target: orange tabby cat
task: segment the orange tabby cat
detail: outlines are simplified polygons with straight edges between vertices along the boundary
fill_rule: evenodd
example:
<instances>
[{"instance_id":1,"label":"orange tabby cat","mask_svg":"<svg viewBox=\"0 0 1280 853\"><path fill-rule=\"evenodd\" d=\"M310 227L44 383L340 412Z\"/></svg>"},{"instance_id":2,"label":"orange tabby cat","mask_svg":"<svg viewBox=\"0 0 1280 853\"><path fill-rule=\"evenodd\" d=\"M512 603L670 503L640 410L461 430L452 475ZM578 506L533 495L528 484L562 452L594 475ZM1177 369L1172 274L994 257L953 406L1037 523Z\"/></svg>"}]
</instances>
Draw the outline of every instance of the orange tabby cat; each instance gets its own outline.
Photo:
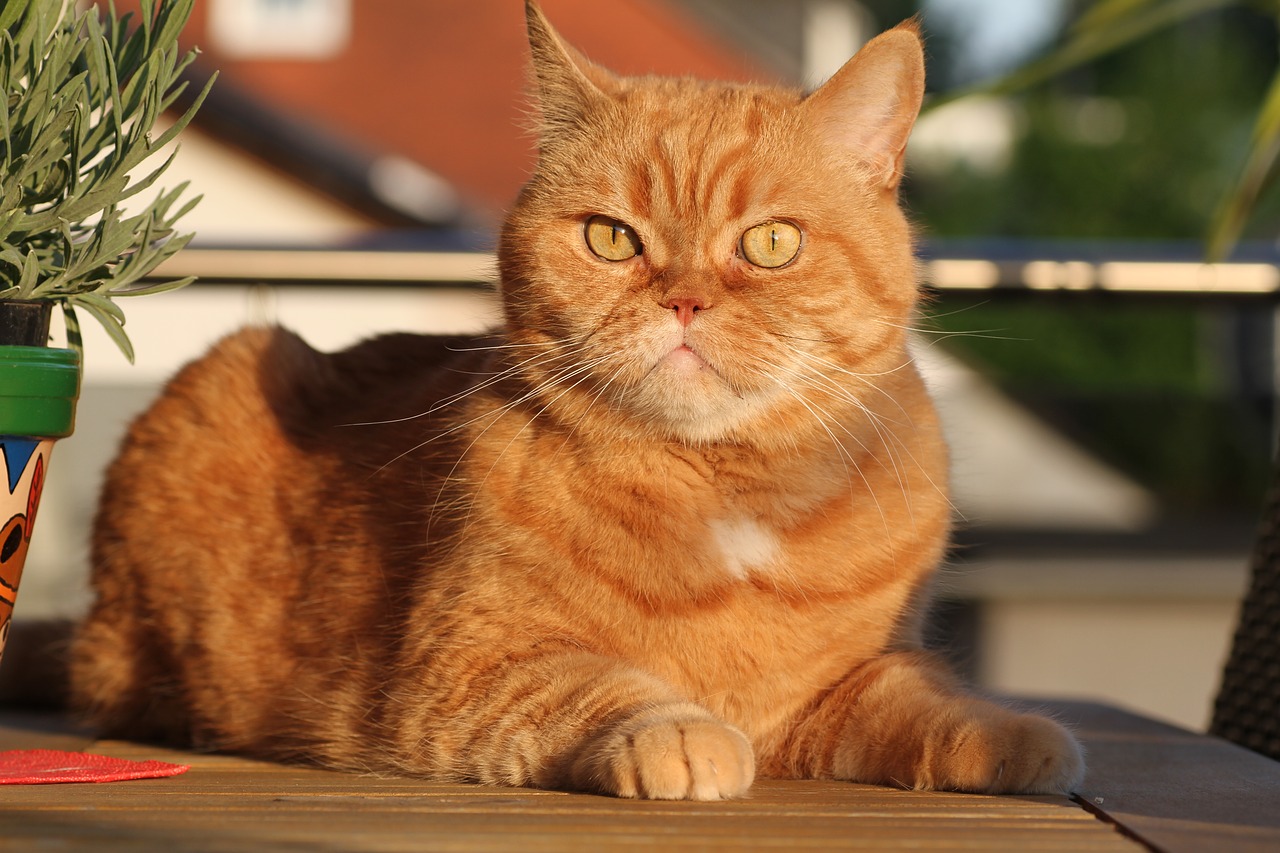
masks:
<instances>
[{"instance_id":1,"label":"orange tabby cat","mask_svg":"<svg viewBox=\"0 0 1280 853\"><path fill-rule=\"evenodd\" d=\"M488 340L391 335L327 356L278 328L243 331L182 372L133 428L110 473L94 541L96 602L74 645L74 694L92 721L114 732L358 770L603 792L626 797L711 799L744 795L755 776L843 779L917 787L1009 792L1065 792L1082 778L1081 750L1060 725L970 696L920 644L920 615L949 531L945 446L904 338L918 295L910 232L896 199L906 140L923 96L923 61L917 29L907 23L875 39L816 93L669 79L618 79L563 44L531 1L528 20L540 111L540 162L503 229L499 254L506 327Z\"/></svg>"}]
</instances>

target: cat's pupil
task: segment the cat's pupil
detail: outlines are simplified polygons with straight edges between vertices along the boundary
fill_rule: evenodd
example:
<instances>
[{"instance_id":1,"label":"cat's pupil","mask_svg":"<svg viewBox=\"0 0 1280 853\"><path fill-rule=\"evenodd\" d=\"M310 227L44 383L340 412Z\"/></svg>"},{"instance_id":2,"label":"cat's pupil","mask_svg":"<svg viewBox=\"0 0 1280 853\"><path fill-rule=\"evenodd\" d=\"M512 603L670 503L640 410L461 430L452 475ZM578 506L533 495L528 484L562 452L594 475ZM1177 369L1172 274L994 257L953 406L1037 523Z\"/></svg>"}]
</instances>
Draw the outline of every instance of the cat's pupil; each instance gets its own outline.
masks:
<instances>
[{"instance_id":1,"label":"cat's pupil","mask_svg":"<svg viewBox=\"0 0 1280 853\"><path fill-rule=\"evenodd\" d=\"M784 221L762 223L744 232L739 242L739 254L751 263L762 268L771 269L786 265L798 254L802 240L801 232L797 227Z\"/></svg>"},{"instance_id":2,"label":"cat's pupil","mask_svg":"<svg viewBox=\"0 0 1280 853\"><path fill-rule=\"evenodd\" d=\"M588 247L598 256L608 261L621 261L634 257L642 252L642 247L638 238L633 229L624 222L602 215L594 215L587 220L585 227L585 236Z\"/></svg>"}]
</instances>

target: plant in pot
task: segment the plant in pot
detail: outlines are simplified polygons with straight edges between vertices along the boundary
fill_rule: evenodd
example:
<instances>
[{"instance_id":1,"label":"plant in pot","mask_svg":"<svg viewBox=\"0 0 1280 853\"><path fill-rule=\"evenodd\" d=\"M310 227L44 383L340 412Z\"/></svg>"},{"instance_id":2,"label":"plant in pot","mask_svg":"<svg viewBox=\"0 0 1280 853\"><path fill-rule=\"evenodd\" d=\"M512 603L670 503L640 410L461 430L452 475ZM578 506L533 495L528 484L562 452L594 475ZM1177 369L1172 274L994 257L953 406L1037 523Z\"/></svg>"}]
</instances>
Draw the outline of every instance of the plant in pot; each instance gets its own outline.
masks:
<instances>
[{"instance_id":1,"label":"plant in pot","mask_svg":"<svg viewBox=\"0 0 1280 853\"><path fill-rule=\"evenodd\" d=\"M184 91L181 73L194 59L194 51L181 53L177 41L195 0L142 0L138 17L94 6L79 12L73 0L27 0L0 4L0 76L5 104L0 116L0 474L0 656L3 650L53 442L72 433L83 360L77 311L97 319L131 362L133 354L117 299L172 290L189 283L190 279L156 282L144 278L192 238L175 230L175 223L199 198L180 203L187 185L163 192L135 213L121 205L152 187L173 158L154 166L143 162L170 143L188 124L209 90L208 84L176 121L156 135L158 118ZM56 304L63 313L66 347L49 347L51 312Z\"/></svg>"}]
</instances>

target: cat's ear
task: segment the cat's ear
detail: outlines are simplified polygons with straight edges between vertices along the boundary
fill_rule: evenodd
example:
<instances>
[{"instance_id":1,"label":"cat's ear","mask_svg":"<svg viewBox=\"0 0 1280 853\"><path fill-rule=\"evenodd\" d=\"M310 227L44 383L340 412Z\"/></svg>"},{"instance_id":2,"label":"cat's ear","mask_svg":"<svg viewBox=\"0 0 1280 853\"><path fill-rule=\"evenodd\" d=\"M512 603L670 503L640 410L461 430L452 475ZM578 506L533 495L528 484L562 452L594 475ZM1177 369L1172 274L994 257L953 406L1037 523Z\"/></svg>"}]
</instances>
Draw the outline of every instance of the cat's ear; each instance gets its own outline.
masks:
<instances>
[{"instance_id":1,"label":"cat's ear","mask_svg":"<svg viewBox=\"0 0 1280 853\"><path fill-rule=\"evenodd\" d=\"M534 0L526 0L526 15L537 104L538 128L544 141L577 126L593 105L607 98L607 94L617 87L617 79L608 71L594 64L556 33Z\"/></svg>"},{"instance_id":2,"label":"cat's ear","mask_svg":"<svg viewBox=\"0 0 1280 853\"><path fill-rule=\"evenodd\" d=\"M872 178L886 190L895 190L901 180L907 139L920 110L924 92L924 59L918 24L911 19L870 41L829 80L805 99L804 108L828 144L842 148L865 163L872 171Z\"/></svg>"}]
</instances>

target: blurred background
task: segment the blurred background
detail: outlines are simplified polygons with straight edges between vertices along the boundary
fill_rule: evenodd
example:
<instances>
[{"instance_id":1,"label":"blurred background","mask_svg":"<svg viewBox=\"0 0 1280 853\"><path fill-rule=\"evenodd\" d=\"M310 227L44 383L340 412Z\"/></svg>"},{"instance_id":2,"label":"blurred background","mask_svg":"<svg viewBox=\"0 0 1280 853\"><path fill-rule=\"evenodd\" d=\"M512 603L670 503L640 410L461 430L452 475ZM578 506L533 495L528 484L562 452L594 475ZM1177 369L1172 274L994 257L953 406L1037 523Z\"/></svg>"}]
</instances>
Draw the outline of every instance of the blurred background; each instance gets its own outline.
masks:
<instances>
[{"instance_id":1,"label":"blurred background","mask_svg":"<svg viewBox=\"0 0 1280 853\"><path fill-rule=\"evenodd\" d=\"M1096 4L1051 0L544 0L543 7L562 34L594 60L617 71L817 86L874 33L918 13L927 37L930 99L909 149L905 202L919 228L923 269L933 294L919 323L918 356L935 390L953 448L961 531L941 585L934 640L980 686L1025 695L1104 699L1194 728L1204 727L1231 637L1275 436L1276 254L1280 206L1262 199L1230 264L1202 266L1205 232L1248 157L1252 128L1277 65L1277 20L1242 2L1181 3L1199 11L1028 86L993 87L958 99L956 94L1058 55ZM102 473L126 425L177 367L245 322L282 321L322 348L336 348L377 332L479 330L497 321L490 281L495 228L535 161L532 137L525 132L525 46L521 2L511 0L200 0L185 36L202 51L193 76L221 75L162 183L189 179L204 199L182 223L198 237L164 272L202 277L185 291L125 305L138 362L131 367L97 329L86 328L87 367L76 434L58 445L15 616L20 620L75 615L85 606L86 538Z\"/></svg>"}]
</instances>

